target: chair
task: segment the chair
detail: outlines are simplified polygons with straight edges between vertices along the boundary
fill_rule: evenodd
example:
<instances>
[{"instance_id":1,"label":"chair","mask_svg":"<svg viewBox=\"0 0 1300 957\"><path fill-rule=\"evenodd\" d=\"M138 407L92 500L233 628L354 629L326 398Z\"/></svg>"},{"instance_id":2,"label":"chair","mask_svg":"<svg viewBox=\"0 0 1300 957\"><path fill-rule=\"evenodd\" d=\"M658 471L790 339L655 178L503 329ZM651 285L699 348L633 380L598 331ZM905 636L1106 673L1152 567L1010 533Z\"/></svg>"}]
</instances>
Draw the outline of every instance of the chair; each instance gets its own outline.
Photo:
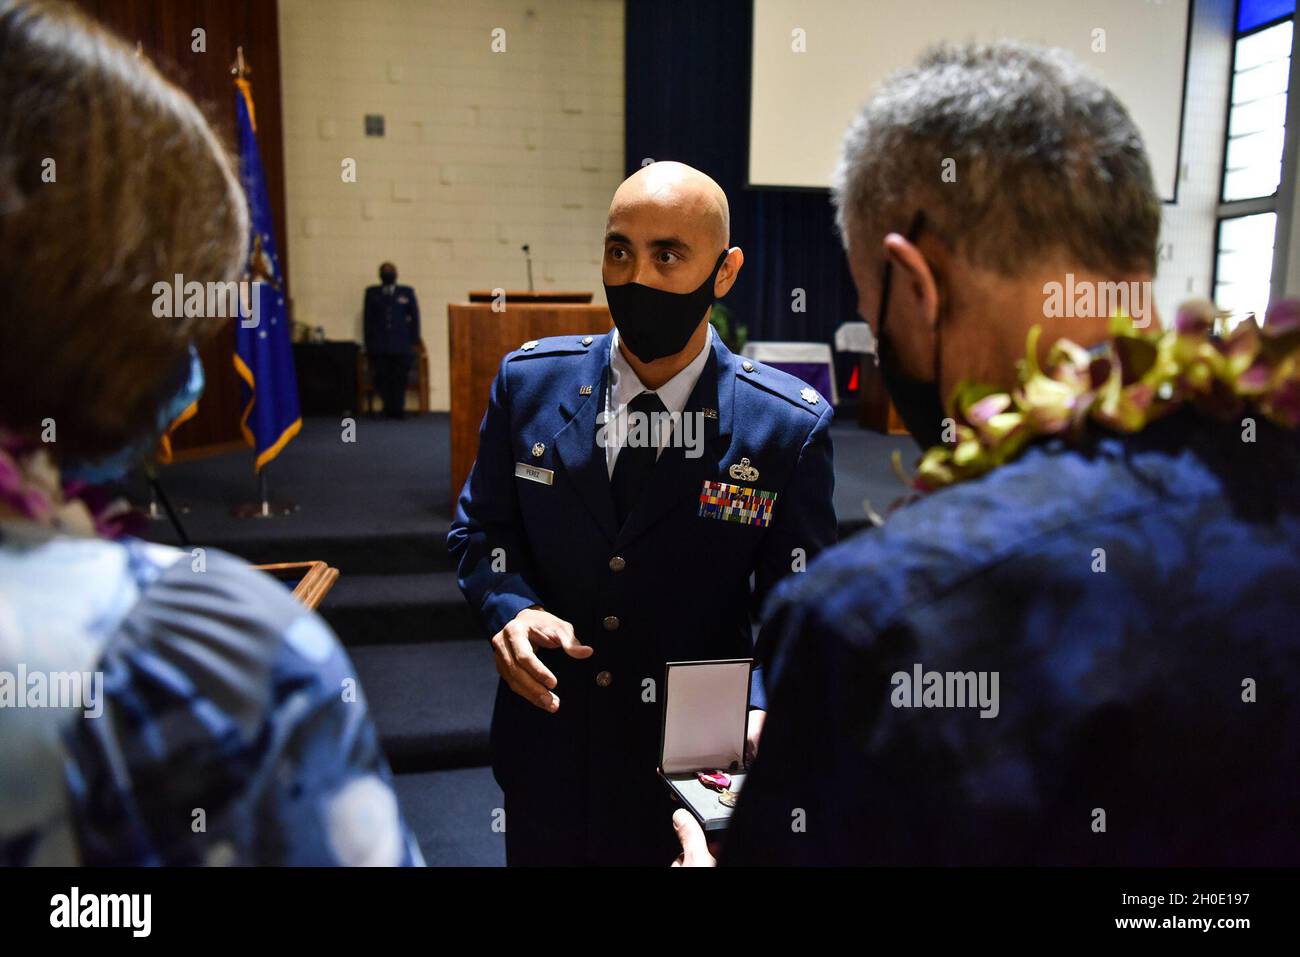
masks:
<instances>
[{"instance_id":1,"label":"chair","mask_svg":"<svg viewBox=\"0 0 1300 957\"><path fill-rule=\"evenodd\" d=\"M415 355L407 385L406 393L416 392L417 407L419 414L427 414L430 410L430 383L428 353L424 342L422 338L416 342ZM367 414L372 413L376 391L366 352L363 348L359 353L357 370L358 392Z\"/></svg>"}]
</instances>

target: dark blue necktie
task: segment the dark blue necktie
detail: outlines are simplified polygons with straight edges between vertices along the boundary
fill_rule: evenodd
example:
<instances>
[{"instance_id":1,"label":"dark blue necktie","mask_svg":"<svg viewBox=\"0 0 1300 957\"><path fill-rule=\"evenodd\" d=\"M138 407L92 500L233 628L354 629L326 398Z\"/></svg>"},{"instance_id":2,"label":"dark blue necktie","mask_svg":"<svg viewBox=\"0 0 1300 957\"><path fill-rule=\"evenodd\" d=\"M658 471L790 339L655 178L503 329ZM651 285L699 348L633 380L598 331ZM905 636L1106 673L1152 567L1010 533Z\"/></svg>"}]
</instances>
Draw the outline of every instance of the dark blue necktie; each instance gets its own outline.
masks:
<instances>
[{"instance_id":1,"label":"dark blue necktie","mask_svg":"<svg viewBox=\"0 0 1300 957\"><path fill-rule=\"evenodd\" d=\"M628 403L628 413L640 413L647 417L644 426L636 431L647 440L639 445L629 446L625 444L620 450L611 479L611 485L617 521L620 527L624 524L648 483L656 462L658 449L654 427L654 413L666 413L666 408L656 393L643 392ZM629 435L634 431L629 419Z\"/></svg>"}]
</instances>

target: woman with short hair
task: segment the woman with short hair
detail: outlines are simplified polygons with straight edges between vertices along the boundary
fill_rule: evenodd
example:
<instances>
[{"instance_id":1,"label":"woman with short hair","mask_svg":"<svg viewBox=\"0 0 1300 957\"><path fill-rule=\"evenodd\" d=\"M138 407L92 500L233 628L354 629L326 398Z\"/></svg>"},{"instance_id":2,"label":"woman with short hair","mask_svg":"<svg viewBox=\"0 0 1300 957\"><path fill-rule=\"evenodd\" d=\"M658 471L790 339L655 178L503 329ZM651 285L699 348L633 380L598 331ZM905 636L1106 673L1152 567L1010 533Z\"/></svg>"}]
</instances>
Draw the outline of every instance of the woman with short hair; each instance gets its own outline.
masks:
<instances>
[{"instance_id":1,"label":"woman with short hair","mask_svg":"<svg viewBox=\"0 0 1300 957\"><path fill-rule=\"evenodd\" d=\"M229 282L241 274L249 235L245 200L229 156L192 100L109 32L66 5L32 0L0 1L0 864L422 864L396 802L390 775L352 665L327 625L276 581L234 557L209 550L202 556L122 537L120 512L99 503L85 481L118 477L155 445L163 429L195 399L203 381L194 343L216 330L217 320L155 318L153 284L181 274L187 280Z\"/></svg>"}]
</instances>

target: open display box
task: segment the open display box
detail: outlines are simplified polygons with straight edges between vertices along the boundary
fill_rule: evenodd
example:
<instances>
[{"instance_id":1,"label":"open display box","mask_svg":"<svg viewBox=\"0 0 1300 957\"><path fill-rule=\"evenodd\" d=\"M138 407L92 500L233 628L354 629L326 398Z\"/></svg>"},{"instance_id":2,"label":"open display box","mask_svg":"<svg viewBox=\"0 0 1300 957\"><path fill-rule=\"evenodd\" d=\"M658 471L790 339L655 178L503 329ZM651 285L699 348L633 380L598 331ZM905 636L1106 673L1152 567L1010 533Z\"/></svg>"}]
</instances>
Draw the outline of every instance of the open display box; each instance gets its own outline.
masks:
<instances>
[{"instance_id":1,"label":"open display box","mask_svg":"<svg viewBox=\"0 0 1300 957\"><path fill-rule=\"evenodd\" d=\"M747 769L744 761L753 659L718 660L668 663L666 669L659 774L681 803L690 810L706 831L724 830L734 809L721 801L720 793L701 784L696 775L721 770L732 778L729 790L737 795L743 786Z\"/></svg>"}]
</instances>

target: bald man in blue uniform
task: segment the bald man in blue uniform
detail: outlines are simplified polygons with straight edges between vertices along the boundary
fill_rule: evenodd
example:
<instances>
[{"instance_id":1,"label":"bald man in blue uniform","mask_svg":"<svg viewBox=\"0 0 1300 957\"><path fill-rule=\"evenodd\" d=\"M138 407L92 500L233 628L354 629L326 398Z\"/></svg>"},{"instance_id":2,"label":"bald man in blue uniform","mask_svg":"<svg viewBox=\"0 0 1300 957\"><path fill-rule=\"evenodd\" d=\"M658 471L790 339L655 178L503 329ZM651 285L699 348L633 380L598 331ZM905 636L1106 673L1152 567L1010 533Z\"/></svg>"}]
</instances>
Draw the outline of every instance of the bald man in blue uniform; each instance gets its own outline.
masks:
<instances>
[{"instance_id":1,"label":"bald man in blue uniform","mask_svg":"<svg viewBox=\"0 0 1300 957\"><path fill-rule=\"evenodd\" d=\"M480 617L501 674L492 726L493 770L505 794L507 859L510 864L661 864L675 853L670 793L656 774L661 727L661 686L668 661L751 657L753 612L772 586L836 540L829 406L821 396L793 376L732 354L710 328L710 304L730 289L744 260L740 248L729 248L726 198L711 178L678 163L655 163L629 178L616 192L609 216L602 277L617 330L604 334L528 341L501 361L480 433L478 458L463 490L448 539L463 592ZM762 680L754 680L749 741L755 748L763 715Z\"/></svg>"}]
</instances>

